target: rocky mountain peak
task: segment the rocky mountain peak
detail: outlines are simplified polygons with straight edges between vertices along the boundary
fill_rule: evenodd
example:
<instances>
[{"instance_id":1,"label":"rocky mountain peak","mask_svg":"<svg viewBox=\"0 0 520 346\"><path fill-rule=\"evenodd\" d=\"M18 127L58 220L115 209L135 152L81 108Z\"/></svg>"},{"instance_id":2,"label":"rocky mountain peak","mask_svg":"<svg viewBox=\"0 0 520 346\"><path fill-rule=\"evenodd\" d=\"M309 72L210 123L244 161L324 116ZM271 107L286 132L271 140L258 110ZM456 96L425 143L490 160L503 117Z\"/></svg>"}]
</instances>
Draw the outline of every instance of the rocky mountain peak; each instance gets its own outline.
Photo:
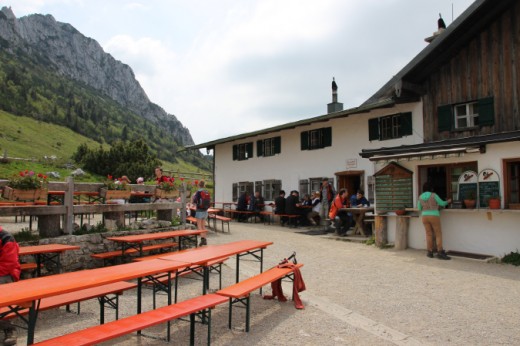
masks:
<instances>
[{"instance_id":1,"label":"rocky mountain peak","mask_svg":"<svg viewBox=\"0 0 520 346\"><path fill-rule=\"evenodd\" d=\"M52 15L34 14L17 19L11 8L3 7L0 13L0 44L13 54L18 48L29 54L36 56L59 74L75 80L80 81L106 95L124 107L161 127L175 138L182 145L190 145L194 144L190 133L175 116L166 112L159 106L151 102L137 80L131 68L105 52L98 42L83 35L70 24L58 22Z\"/></svg>"}]
</instances>

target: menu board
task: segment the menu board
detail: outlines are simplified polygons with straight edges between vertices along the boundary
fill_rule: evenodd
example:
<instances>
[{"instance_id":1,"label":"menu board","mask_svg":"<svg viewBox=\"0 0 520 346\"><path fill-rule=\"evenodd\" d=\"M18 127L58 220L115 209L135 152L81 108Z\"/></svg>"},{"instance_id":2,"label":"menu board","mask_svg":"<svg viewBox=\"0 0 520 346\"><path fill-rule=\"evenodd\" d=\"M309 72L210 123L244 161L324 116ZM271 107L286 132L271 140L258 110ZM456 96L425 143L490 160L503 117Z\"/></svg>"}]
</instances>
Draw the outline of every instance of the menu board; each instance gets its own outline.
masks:
<instances>
[{"instance_id":1,"label":"menu board","mask_svg":"<svg viewBox=\"0 0 520 346\"><path fill-rule=\"evenodd\" d=\"M499 176L497 172L491 169L484 169L479 173L478 178L479 200L479 205L481 208L488 207L488 198L495 197L499 198L500 194L500 183Z\"/></svg>"},{"instance_id":2,"label":"menu board","mask_svg":"<svg viewBox=\"0 0 520 346\"><path fill-rule=\"evenodd\" d=\"M460 175L458 182L458 200L462 201L466 199L477 199L478 191L478 176L476 172L472 171L466 171Z\"/></svg>"}]
</instances>

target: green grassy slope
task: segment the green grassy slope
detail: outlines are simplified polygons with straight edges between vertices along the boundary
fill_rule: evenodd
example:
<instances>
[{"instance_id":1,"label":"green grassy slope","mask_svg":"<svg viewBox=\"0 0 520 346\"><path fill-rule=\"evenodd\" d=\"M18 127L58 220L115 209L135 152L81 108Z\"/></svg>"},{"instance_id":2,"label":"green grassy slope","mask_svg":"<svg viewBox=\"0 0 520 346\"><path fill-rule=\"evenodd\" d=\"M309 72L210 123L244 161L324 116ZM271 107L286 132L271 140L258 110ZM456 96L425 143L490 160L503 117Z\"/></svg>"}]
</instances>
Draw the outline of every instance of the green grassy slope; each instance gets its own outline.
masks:
<instances>
[{"instance_id":1,"label":"green grassy slope","mask_svg":"<svg viewBox=\"0 0 520 346\"><path fill-rule=\"evenodd\" d=\"M69 129L64 127L38 121L28 117L13 115L0 110L0 156L4 155L6 149L8 157L13 157L43 159L44 156L55 156L62 160L68 161L77 148L79 144L86 143L90 147L96 147L100 144Z\"/></svg>"},{"instance_id":2,"label":"green grassy slope","mask_svg":"<svg viewBox=\"0 0 520 346\"><path fill-rule=\"evenodd\" d=\"M101 144L77 133L68 128L40 121L27 117L14 115L0 110L0 158L6 152L8 157L30 159L30 161L18 161L12 160L8 163L0 163L0 179L7 179L22 170L28 169L40 173L46 173L50 171L55 171L60 173L61 178L52 180L65 180L72 170L65 168L64 164L70 162L70 158L80 144L85 143L90 147L97 148ZM163 162L163 166L166 170L186 172L203 172L201 169L179 158L177 163ZM102 181L102 177L88 175L79 181ZM57 160L44 160L45 156L56 156ZM110 148L108 144L103 144L104 149ZM150 172L151 177L154 172Z\"/></svg>"}]
</instances>

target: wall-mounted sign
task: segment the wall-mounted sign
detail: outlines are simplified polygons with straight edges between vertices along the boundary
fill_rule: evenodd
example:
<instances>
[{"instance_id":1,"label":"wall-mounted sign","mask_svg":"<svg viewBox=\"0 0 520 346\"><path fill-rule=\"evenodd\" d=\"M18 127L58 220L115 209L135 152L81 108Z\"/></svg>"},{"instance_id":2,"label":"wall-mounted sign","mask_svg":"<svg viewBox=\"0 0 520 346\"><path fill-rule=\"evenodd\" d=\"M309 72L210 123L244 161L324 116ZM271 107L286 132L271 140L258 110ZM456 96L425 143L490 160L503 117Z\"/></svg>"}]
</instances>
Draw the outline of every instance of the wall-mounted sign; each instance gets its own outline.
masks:
<instances>
[{"instance_id":1,"label":"wall-mounted sign","mask_svg":"<svg viewBox=\"0 0 520 346\"><path fill-rule=\"evenodd\" d=\"M347 159L346 162L346 167L349 168L357 168L357 159Z\"/></svg>"},{"instance_id":2,"label":"wall-mounted sign","mask_svg":"<svg viewBox=\"0 0 520 346\"><path fill-rule=\"evenodd\" d=\"M479 207L488 207L488 202L489 198L493 197L500 198L500 180L499 176L497 172L491 169L485 169L480 172L478 176L479 194Z\"/></svg>"},{"instance_id":3,"label":"wall-mounted sign","mask_svg":"<svg viewBox=\"0 0 520 346\"><path fill-rule=\"evenodd\" d=\"M476 172L472 171L466 171L460 175L458 182L458 200L462 201L470 199L476 200L478 191L478 176Z\"/></svg>"}]
</instances>

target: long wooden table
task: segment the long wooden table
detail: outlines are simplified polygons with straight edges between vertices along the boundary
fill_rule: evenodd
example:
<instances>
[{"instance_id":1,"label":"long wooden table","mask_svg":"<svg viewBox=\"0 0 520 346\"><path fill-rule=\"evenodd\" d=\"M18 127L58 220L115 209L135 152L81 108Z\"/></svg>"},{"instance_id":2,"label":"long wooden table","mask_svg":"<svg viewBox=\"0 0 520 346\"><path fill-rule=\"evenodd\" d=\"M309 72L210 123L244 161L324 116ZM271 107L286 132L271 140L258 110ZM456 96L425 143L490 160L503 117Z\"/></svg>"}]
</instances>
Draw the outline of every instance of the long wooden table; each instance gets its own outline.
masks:
<instances>
[{"instance_id":1,"label":"long wooden table","mask_svg":"<svg viewBox=\"0 0 520 346\"><path fill-rule=\"evenodd\" d=\"M44 245L25 246L19 247L19 256L23 256L32 255L34 258L37 265L36 270L36 275L41 277L41 265L54 264L57 268L57 273L61 273L61 254L66 251L81 249L79 246L60 244L42 244Z\"/></svg>"},{"instance_id":2,"label":"long wooden table","mask_svg":"<svg viewBox=\"0 0 520 346\"><path fill-rule=\"evenodd\" d=\"M201 230L175 230L173 231L169 231L153 233L146 233L137 235L133 235L112 237L107 237L107 239L121 244L122 252L124 256L125 251L131 248L133 248L139 251L139 256L143 256L143 244L148 241L178 238L178 247L180 251L182 248L182 243L185 239L197 246L198 236L206 231Z\"/></svg>"},{"instance_id":3,"label":"long wooden table","mask_svg":"<svg viewBox=\"0 0 520 346\"><path fill-rule=\"evenodd\" d=\"M120 281L138 279L137 294L137 313L141 313L141 297L142 287L141 282L143 277L151 278L153 275L161 273L174 273L180 268L186 267L189 263L172 260L167 261L158 259L140 262L135 262L114 266L60 274L19 281L2 285L2 293L0 296L0 307L9 307L12 313L30 305L28 325L27 345L34 343L34 334L39 307L40 299L61 294L99 286ZM172 304L169 299L168 304Z\"/></svg>"},{"instance_id":4,"label":"long wooden table","mask_svg":"<svg viewBox=\"0 0 520 346\"><path fill-rule=\"evenodd\" d=\"M338 210L346 211L352 214L355 222L355 225L353 235L358 234L362 235L367 236L365 229L364 222L365 214L368 212L373 212L375 208L371 207L357 207L353 208L341 208Z\"/></svg>"}]
</instances>

